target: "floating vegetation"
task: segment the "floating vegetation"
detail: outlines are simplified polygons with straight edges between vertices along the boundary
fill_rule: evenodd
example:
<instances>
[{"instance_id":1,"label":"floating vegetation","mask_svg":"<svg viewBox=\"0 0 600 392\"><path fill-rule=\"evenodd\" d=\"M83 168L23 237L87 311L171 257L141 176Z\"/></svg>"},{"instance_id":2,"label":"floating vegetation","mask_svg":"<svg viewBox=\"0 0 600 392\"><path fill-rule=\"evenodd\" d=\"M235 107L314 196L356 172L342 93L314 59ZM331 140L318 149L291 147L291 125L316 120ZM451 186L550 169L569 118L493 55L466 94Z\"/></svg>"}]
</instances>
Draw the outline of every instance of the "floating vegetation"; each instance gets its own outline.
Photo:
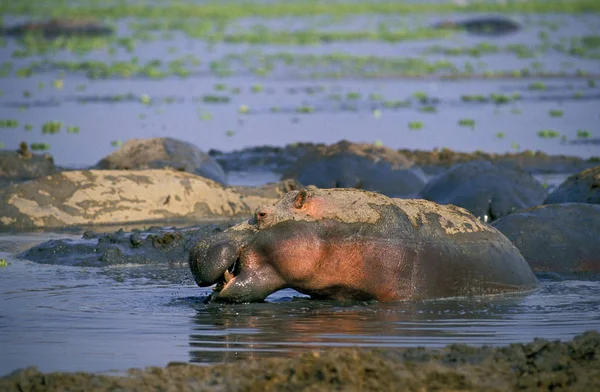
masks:
<instances>
[{"instance_id":1,"label":"floating vegetation","mask_svg":"<svg viewBox=\"0 0 600 392\"><path fill-rule=\"evenodd\" d=\"M231 137L232 137L236 134L235 133L233 130L230 130L226 131L226 136Z\"/></svg>"},{"instance_id":2,"label":"floating vegetation","mask_svg":"<svg viewBox=\"0 0 600 392\"><path fill-rule=\"evenodd\" d=\"M17 128L19 124L17 120L13 119L6 119L4 120L0 120L0 128Z\"/></svg>"},{"instance_id":3,"label":"floating vegetation","mask_svg":"<svg viewBox=\"0 0 600 392\"><path fill-rule=\"evenodd\" d=\"M249 106L245 105L241 105L238 110L239 113L242 114L248 114L250 109Z\"/></svg>"},{"instance_id":4,"label":"floating vegetation","mask_svg":"<svg viewBox=\"0 0 600 392\"><path fill-rule=\"evenodd\" d=\"M75 126L67 126L67 133L79 133L79 127Z\"/></svg>"},{"instance_id":5,"label":"floating vegetation","mask_svg":"<svg viewBox=\"0 0 600 392\"><path fill-rule=\"evenodd\" d=\"M553 117L562 117L563 115L563 111L559 110L550 110L549 113L550 116Z\"/></svg>"},{"instance_id":6,"label":"floating vegetation","mask_svg":"<svg viewBox=\"0 0 600 392\"><path fill-rule=\"evenodd\" d=\"M142 94L140 97L140 102L146 105L150 105L152 102L152 100L150 96L146 94Z\"/></svg>"},{"instance_id":7,"label":"floating vegetation","mask_svg":"<svg viewBox=\"0 0 600 392\"><path fill-rule=\"evenodd\" d=\"M270 108L271 112L280 112L281 110L281 108L277 106L274 106Z\"/></svg>"},{"instance_id":8,"label":"floating vegetation","mask_svg":"<svg viewBox=\"0 0 600 392\"><path fill-rule=\"evenodd\" d=\"M210 95L206 95L202 97L203 102L208 103L229 103L231 99L231 98L227 96Z\"/></svg>"},{"instance_id":9,"label":"floating vegetation","mask_svg":"<svg viewBox=\"0 0 600 392\"><path fill-rule=\"evenodd\" d=\"M346 98L349 100L357 100L361 99L362 96L361 93L357 92L349 92L348 94L347 92Z\"/></svg>"},{"instance_id":10,"label":"floating vegetation","mask_svg":"<svg viewBox=\"0 0 600 392\"><path fill-rule=\"evenodd\" d=\"M497 132L499 133L496 133L496 137L499 139L503 139L505 137L505 133L501 132Z\"/></svg>"},{"instance_id":11,"label":"floating vegetation","mask_svg":"<svg viewBox=\"0 0 600 392\"><path fill-rule=\"evenodd\" d=\"M542 138L555 138L560 136L559 132L558 132L554 130L550 130L546 129L548 130L541 130L537 132L537 135Z\"/></svg>"},{"instance_id":12,"label":"floating vegetation","mask_svg":"<svg viewBox=\"0 0 600 392\"><path fill-rule=\"evenodd\" d=\"M385 145L384 144L381 140L375 140L373 144L373 145L377 147L381 147Z\"/></svg>"},{"instance_id":13,"label":"floating vegetation","mask_svg":"<svg viewBox=\"0 0 600 392\"><path fill-rule=\"evenodd\" d=\"M488 98L486 96L482 95L463 95L462 94L461 99L463 102L487 102L488 100Z\"/></svg>"},{"instance_id":14,"label":"floating vegetation","mask_svg":"<svg viewBox=\"0 0 600 392\"><path fill-rule=\"evenodd\" d=\"M32 131L33 127L34 126L30 124L26 124L24 127L25 131Z\"/></svg>"},{"instance_id":15,"label":"floating vegetation","mask_svg":"<svg viewBox=\"0 0 600 392\"><path fill-rule=\"evenodd\" d=\"M204 112L200 115L200 119L203 121L209 121L213 119L213 117L211 113L208 112Z\"/></svg>"},{"instance_id":16,"label":"floating vegetation","mask_svg":"<svg viewBox=\"0 0 600 392\"><path fill-rule=\"evenodd\" d=\"M458 121L458 125L466 127L471 127L469 128L474 129L475 125L475 120L466 118L465 119L461 119Z\"/></svg>"},{"instance_id":17,"label":"floating vegetation","mask_svg":"<svg viewBox=\"0 0 600 392\"><path fill-rule=\"evenodd\" d=\"M520 146L519 143L515 142L514 141L511 145L511 148L516 151L519 151L520 150Z\"/></svg>"},{"instance_id":18,"label":"floating vegetation","mask_svg":"<svg viewBox=\"0 0 600 392\"><path fill-rule=\"evenodd\" d=\"M50 149L50 145L46 143L31 143L30 146L31 150L36 151L46 151Z\"/></svg>"},{"instance_id":19,"label":"floating vegetation","mask_svg":"<svg viewBox=\"0 0 600 392\"><path fill-rule=\"evenodd\" d=\"M5 146L3 142L0 142L0 149L6 148L5 147Z\"/></svg>"},{"instance_id":20,"label":"floating vegetation","mask_svg":"<svg viewBox=\"0 0 600 392\"><path fill-rule=\"evenodd\" d=\"M408 126L410 130L419 130L423 128L424 126L424 124L420 121L412 121L408 123Z\"/></svg>"},{"instance_id":21,"label":"floating vegetation","mask_svg":"<svg viewBox=\"0 0 600 392\"><path fill-rule=\"evenodd\" d=\"M374 101L383 101L384 99L383 95L382 94L372 93L370 94L369 95L369 100Z\"/></svg>"},{"instance_id":22,"label":"floating vegetation","mask_svg":"<svg viewBox=\"0 0 600 392\"><path fill-rule=\"evenodd\" d=\"M428 101L428 96L425 92L419 91L416 92L411 95L416 99L424 103Z\"/></svg>"},{"instance_id":23,"label":"floating vegetation","mask_svg":"<svg viewBox=\"0 0 600 392\"><path fill-rule=\"evenodd\" d=\"M374 111L373 109L373 114L374 118L378 119L379 118L381 117L382 113L383 112L379 109L375 109Z\"/></svg>"},{"instance_id":24,"label":"floating vegetation","mask_svg":"<svg viewBox=\"0 0 600 392\"><path fill-rule=\"evenodd\" d=\"M117 147L121 147L123 143L121 142L123 141L118 140L115 140L111 141L111 146L117 148Z\"/></svg>"},{"instance_id":25,"label":"floating vegetation","mask_svg":"<svg viewBox=\"0 0 600 392\"><path fill-rule=\"evenodd\" d=\"M435 106L427 105L428 106L424 106L418 109L420 112L427 113L436 113L437 111L436 107Z\"/></svg>"},{"instance_id":26,"label":"floating vegetation","mask_svg":"<svg viewBox=\"0 0 600 392\"><path fill-rule=\"evenodd\" d=\"M52 82L54 88L55 88L59 90L63 89L64 85L64 80L60 79L57 79Z\"/></svg>"},{"instance_id":27,"label":"floating vegetation","mask_svg":"<svg viewBox=\"0 0 600 392\"><path fill-rule=\"evenodd\" d=\"M590 131L586 130L579 129L581 130L577 130L577 137L580 138L591 138L592 135Z\"/></svg>"},{"instance_id":28,"label":"floating vegetation","mask_svg":"<svg viewBox=\"0 0 600 392\"><path fill-rule=\"evenodd\" d=\"M61 122L57 121L53 121L45 123L42 126L42 133L45 134L55 134L59 132L63 125Z\"/></svg>"},{"instance_id":29,"label":"floating vegetation","mask_svg":"<svg viewBox=\"0 0 600 392\"><path fill-rule=\"evenodd\" d=\"M251 86L251 91L254 93L258 93L264 91L264 86L260 84L256 84Z\"/></svg>"},{"instance_id":30,"label":"floating vegetation","mask_svg":"<svg viewBox=\"0 0 600 392\"><path fill-rule=\"evenodd\" d=\"M214 85L214 89L218 91L223 91L227 89L227 88L226 84L220 83Z\"/></svg>"},{"instance_id":31,"label":"floating vegetation","mask_svg":"<svg viewBox=\"0 0 600 392\"><path fill-rule=\"evenodd\" d=\"M298 113L305 113L303 114L313 113L315 110L315 108L311 106L307 105L303 105L296 109L297 114Z\"/></svg>"},{"instance_id":32,"label":"floating vegetation","mask_svg":"<svg viewBox=\"0 0 600 392\"><path fill-rule=\"evenodd\" d=\"M389 100L391 101L384 101L383 104L385 108L397 108L408 107L412 105L411 101L407 100L401 101L402 100L397 100L393 101Z\"/></svg>"},{"instance_id":33,"label":"floating vegetation","mask_svg":"<svg viewBox=\"0 0 600 392\"><path fill-rule=\"evenodd\" d=\"M529 90L544 90L546 89L546 85L542 82L536 82L529 84L528 87Z\"/></svg>"}]
</instances>

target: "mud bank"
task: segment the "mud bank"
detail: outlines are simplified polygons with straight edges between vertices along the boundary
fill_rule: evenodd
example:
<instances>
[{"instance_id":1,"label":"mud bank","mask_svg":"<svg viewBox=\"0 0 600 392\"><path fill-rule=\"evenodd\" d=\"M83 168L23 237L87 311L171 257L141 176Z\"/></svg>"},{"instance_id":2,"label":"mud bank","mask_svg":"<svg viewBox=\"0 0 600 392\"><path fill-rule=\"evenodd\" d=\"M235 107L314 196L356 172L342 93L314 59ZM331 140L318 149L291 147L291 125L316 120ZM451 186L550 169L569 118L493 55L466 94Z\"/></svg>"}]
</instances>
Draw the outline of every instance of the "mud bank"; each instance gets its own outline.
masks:
<instances>
[{"instance_id":1,"label":"mud bank","mask_svg":"<svg viewBox=\"0 0 600 392\"><path fill-rule=\"evenodd\" d=\"M537 339L527 344L515 344L499 348L450 345L440 350L421 348L399 349L336 349L308 352L293 358L271 358L202 367L181 363L171 363L163 368L132 369L124 376L112 376L87 373L42 373L33 368L18 370L0 380L0 389L7 391L55 391L76 390L97 391L120 390L136 391L140 390L198 391L237 390L292 391L303 390L318 391L341 390L351 391L380 390L411 391L435 390L503 391L516 389L587 391L600 389L600 334L596 331L589 331L567 342L552 341Z\"/></svg>"}]
</instances>

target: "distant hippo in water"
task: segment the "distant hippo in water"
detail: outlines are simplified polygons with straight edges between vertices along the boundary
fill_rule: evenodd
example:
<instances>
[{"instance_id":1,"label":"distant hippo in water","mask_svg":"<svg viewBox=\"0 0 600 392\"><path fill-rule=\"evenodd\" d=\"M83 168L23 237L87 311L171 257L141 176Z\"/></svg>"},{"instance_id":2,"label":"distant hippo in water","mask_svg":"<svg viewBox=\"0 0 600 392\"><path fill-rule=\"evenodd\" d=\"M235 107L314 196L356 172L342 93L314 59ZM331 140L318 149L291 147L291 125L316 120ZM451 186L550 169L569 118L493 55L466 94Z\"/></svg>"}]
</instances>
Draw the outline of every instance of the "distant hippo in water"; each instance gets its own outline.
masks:
<instances>
[{"instance_id":1,"label":"distant hippo in water","mask_svg":"<svg viewBox=\"0 0 600 392\"><path fill-rule=\"evenodd\" d=\"M494 228L480 221L464 209L451 205L442 206L429 201L412 199L393 199L377 193L352 189L324 189L307 191L303 190L289 192L273 205L258 208L253 218L215 236L198 241L190 252L190 267L198 285L203 287L217 283L212 299L233 302L263 301L269 294L284 288L291 288L315 298L351 299L387 301L410 300L503 293L533 289L538 282L527 263L510 241Z\"/></svg>"},{"instance_id":2,"label":"distant hippo in water","mask_svg":"<svg viewBox=\"0 0 600 392\"><path fill-rule=\"evenodd\" d=\"M101 36L113 34L113 29L105 25L94 19L86 18L54 18L47 21L33 22L28 22L18 25L2 29L2 34L8 36L22 36L28 34L40 34L49 39L56 38L60 36L69 36L73 35L84 36Z\"/></svg>"},{"instance_id":3,"label":"distant hippo in water","mask_svg":"<svg viewBox=\"0 0 600 392\"><path fill-rule=\"evenodd\" d=\"M469 33L479 35L498 36L512 33L518 31L521 26L516 22L507 18L495 16L489 16L487 17L478 17L469 19L462 21L443 21L434 25L434 28L439 29L447 29L464 30Z\"/></svg>"}]
</instances>

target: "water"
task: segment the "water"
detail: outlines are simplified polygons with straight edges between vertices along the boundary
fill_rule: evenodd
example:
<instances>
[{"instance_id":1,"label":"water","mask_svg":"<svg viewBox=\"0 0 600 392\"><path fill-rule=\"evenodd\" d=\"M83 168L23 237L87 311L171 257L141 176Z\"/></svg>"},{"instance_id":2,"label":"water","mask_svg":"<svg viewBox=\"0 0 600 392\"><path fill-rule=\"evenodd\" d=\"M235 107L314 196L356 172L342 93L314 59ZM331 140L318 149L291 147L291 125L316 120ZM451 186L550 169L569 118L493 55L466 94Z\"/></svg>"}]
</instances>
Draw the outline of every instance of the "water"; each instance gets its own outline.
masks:
<instances>
[{"instance_id":1,"label":"water","mask_svg":"<svg viewBox=\"0 0 600 392\"><path fill-rule=\"evenodd\" d=\"M14 253L40 241L63 234L24 234L0 237L0 258L5 258L11 265L0 269L0 375L25 366L37 366L43 371L79 371L114 372L133 367L163 366L172 361L207 364L268 356L289 356L303 351L352 346L371 347L443 346L452 343L500 345L529 341L536 337L552 339L568 339L581 332L599 327L600 319L600 276L541 277L541 287L532 293L488 298L454 299L423 302L395 303L313 301L291 290L284 290L269 296L267 303L232 305L206 305L202 303L211 289L196 287L186 267L133 266L106 268L84 268L37 264L15 258Z\"/></svg>"},{"instance_id":2,"label":"water","mask_svg":"<svg viewBox=\"0 0 600 392\"><path fill-rule=\"evenodd\" d=\"M307 46L221 43L211 44L176 31L166 37L158 31L153 41L138 40L131 54L119 46L112 54L105 47L80 56L64 50L50 55L13 58L12 54L20 46L11 38L0 49L0 58L12 64L12 73L0 79L0 119L16 119L19 123L18 128L1 130L0 141L6 148L17 149L19 141L48 143L57 164L80 167L93 164L113 151L112 142L138 138L169 136L192 142L205 150L214 148L226 151L260 145L282 145L298 142L334 143L342 139L358 142L380 142L392 148L432 149L446 147L460 151L514 152L526 149L585 157L600 155L599 144L580 141L599 140L600 91L599 58L573 55L563 50L548 48L549 43L570 45L571 39L598 34L599 15L510 15L525 27L515 34L495 38L458 34L452 37L389 43L382 41L336 42ZM334 78L326 74L339 65L294 63L290 65L268 58L278 52L294 56L344 53L356 56L377 56L381 59L423 59L429 62L448 61L461 70L471 65L475 76L467 80L444 80L442 71L415 78L374 64L375 73L366 79L354 65L343 69L341 76ZM38 60L61 61L100 61L108 63L138 59L140 65L157 58L166 63L187 56L200 60L197 65L185 64L191 75L183 78L173 75L156 81L143 75L90 80L83 71L73 71L50 67L27 78L16 77L16 71ZM374 29L382 22L391 27L423 27L445 18L459 20L475 15L422 16L408 18L400 16L363 16L331 20L327 18L284 18L277 20L244 19L233 22L227 28L232 31L246 31L259 23L276 30L286 27L336 31ZM554 73L564 71L567 75L548 78L480 79L486 72L522 70L526 69ZM475 57L465 55L453 56L430 52L434 48L469 48L483 43L497 46L501 51ZM463 102L460 98L466 94L487 96L492 93L511 95L517 92L522 98L506 104ZM436 113L422 112L424 105L413 98L414 93L424 93L433 100ZM390 108L370 97L378 94L388 101L412 100L410 107ZM41 134L42 125L51 121L62 121L65 127L57 134ZM133 19L117 21L119 36L131 36ZM523 44L532 50L523 58L505 49L513 44ZM212 104L202 101L205 95L227 96L229 103ZM223 61L233 73L225 78L210 67ZM560 136L553 138L540 138L537 133L543 130L555 130ZM269 65L274 68L267 75L257 76L253 69ZM461 119L475 120L474 129L458 125ZM408 123L421 121L424 127L420 131L410 130ZM5 16L5 25L22 21L22 17ZM542 81L546 87L542 90L530 90L530 84ZM79 126L79 134L66 133L66 126ZM312 108L313 113L297 113L303 106ZM577 131L589 131L589 138L580 138ZM238 113L243 104L250 108L247 114ZM359 99L347 99L349 93L360 93ZM588 77L578 77L576 70L589 73ZM52 86L55 80L63 81L60 89ZM141 101L146 94L152 100L148 105ZM550 116L552 110L562 111L562 116ZM255 85L262 85L263 91L252 92ZM32 131L23 130L26 124L31 125ZM225 90L214 89L221 83Z\"/></svg>"}]
</instances>

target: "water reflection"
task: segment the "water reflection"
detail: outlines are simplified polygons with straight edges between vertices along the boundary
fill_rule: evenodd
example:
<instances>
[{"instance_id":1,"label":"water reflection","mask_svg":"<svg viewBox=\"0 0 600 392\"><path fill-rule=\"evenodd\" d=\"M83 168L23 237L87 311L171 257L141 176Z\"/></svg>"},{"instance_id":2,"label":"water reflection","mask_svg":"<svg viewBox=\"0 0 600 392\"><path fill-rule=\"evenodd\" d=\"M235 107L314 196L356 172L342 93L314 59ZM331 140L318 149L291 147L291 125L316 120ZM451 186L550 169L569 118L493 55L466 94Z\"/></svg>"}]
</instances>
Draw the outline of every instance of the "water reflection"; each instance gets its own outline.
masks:
<instances>
[{"instance_id":1,"label":"water reflection","mask_svg":"<svg viewBox=\"0 0 600 392\"><path fill-rule=\"evenodd\" d=\"M285 297L275 298L273 303L236 305L195 305L196 313L191 320L193 324L190 339L190 362L209 363L274 356L289 356L305 350L350 346L373 347L397 347L420 346L438 347L454 343L501 345L516 342L528 341L538 336L554 339L564 339L583 331L596 328L600 323L600 306L596 298L600 291L599 280L572 281L545 279L541 289L529 294L486 298L386 304L361 302L345 303Z\"/></svg>"}]
</instances>

